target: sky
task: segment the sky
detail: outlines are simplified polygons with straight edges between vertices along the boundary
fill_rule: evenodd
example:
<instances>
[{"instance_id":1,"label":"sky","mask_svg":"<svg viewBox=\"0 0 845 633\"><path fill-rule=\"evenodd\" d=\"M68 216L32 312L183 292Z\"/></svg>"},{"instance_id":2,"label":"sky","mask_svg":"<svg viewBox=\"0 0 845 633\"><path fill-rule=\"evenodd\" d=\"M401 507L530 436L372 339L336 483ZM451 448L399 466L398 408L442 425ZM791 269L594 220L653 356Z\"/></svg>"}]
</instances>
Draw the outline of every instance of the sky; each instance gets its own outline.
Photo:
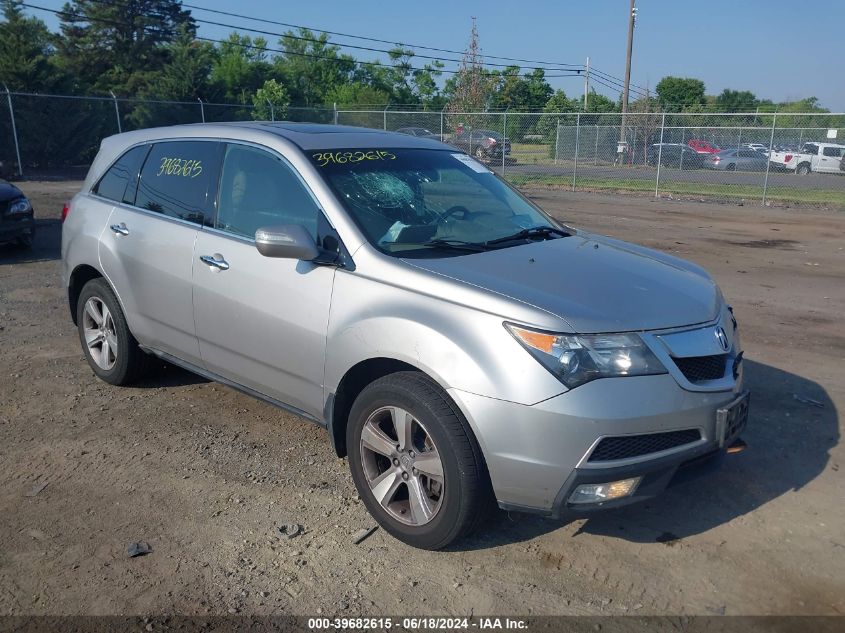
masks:
<instances>
[{"instance_id":1,"label":"sky","mask_svg":"<svg viewBox=\"0 0 845 633\"><path fill-rule=\"evenodd\" d=\"M726 88L752 91L756 96L778 102L816 96L822 106L838 112L845 112L845 0L637 0L638 15L634 38L632 84L652 88L665 75L699 78L705 82L707 94L717 94ZM282 0L188 0L188 4L326 30L459 51L468 45L472 17L476 17L482 54L552 62L558 64L584 64L588 56L592 67L620 79L624 74L629 0L508 0L434 0L411 2L376 0L301 2L286 2ZM285 28L193 10L196 18L280 32ZM584 92L582 77L551 77L548 82L571 97ZM222 40L231 29L200 23L199 35ZM359 60L387 59L383 54L348 49ZM25 0L29 3L59 10L65 0ZM386 45L332 36L332 40L383 49ZM45 20L51 29L57 29L56 15L26 9ZM593 83L595 90L616 100L618 91ZM417 53L458 57L417 49ZM508 63L486 57L489 62Z\"/></svg>"}]
</instances>

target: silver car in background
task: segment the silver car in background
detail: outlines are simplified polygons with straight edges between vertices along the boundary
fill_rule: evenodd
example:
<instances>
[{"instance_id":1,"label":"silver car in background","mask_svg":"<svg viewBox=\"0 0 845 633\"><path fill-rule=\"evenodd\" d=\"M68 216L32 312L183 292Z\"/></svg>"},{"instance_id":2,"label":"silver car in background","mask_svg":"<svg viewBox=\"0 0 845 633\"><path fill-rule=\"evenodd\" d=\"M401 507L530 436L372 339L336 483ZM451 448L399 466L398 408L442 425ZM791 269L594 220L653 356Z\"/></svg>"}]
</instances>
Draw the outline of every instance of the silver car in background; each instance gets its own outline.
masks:
<instances>
[{"instance_id":1,"label":"silver car in background","mask_svg":"<svg viewBox=\"0 0 845 633\"><path fill-rule=\"evenodd\" d=\"M768 161L767 156L759 151L752 148L735 148L731 149L725 149L717 153L709 155L704 159L704 166L715 170L732 171L765 171L767 166Z\"/></svg>"},{"instance_id":2,"label":"silver car in background","mask_svg":"<svg viewBox=\"0 0 845 633\"><path fill-rule=\"evenodd\" d=\"M747 419L749 395L742 387L742 353L735 317L715 283L701 267L662 253L559 224L475 159L437 141L375 130L307 124L233 123L193 125L130 132L105 139L81 190L70 203L62 234L62 277L83 350L95 375L114 385L129 384L142 378L155 356L294 412L326 428L337 455L348 456L352 477L369 511L390 534L419 548L439 549L470 533L494 498L501 508L565 517L646 499L662 491L680 468L718 457L737 441Z\"/></svg>"}]
</instances>

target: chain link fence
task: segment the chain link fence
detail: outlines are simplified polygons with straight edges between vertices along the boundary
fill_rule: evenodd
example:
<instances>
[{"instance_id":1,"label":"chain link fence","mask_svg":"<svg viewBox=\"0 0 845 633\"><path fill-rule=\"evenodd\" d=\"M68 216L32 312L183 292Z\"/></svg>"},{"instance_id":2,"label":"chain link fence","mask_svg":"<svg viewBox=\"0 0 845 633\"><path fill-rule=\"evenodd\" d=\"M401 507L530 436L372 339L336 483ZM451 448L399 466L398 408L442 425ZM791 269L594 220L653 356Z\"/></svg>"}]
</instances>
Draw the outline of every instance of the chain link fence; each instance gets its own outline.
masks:
<instances>
[{"instance_id":1,"label":"chain link fence","mask_svg":"<svg viewBox=\"0 0 845 633\"><path fill-rule=\"evenodd\" d=\"M461 112L428 110L307 108L212 103L147 100L112 97L82 97L0 92L0 161L3 175L37 175L54 170L88 166L104 137L122 131L186 123L260 120L280 120L347 125L396 131L440 140L480 159L516 185L537 184L581 190L697 199L786 204L810 204L845 209L845 172L841 168L845 145L845 113L749 113L745 114L683 113L589 113Z\"/></svg>"},{"instance_id":2,"label":"chain link fence","mask_svg":"<svg viewBox=\"0 0 845 633\"><path fill-rule=\"evenodd\" d=\"M473 113L402 111L388 109L380 110L339 110L336 117L337 123L384 129L439 139L479 158L515 184L538 184L567 187L576 190L640 194L667 197L770 204L808 204L845 209L845 171L841 168L845 147L845 113L754 113L732 114L698 113L555 113L491 112Z\"/></svg>"}]
</instances>

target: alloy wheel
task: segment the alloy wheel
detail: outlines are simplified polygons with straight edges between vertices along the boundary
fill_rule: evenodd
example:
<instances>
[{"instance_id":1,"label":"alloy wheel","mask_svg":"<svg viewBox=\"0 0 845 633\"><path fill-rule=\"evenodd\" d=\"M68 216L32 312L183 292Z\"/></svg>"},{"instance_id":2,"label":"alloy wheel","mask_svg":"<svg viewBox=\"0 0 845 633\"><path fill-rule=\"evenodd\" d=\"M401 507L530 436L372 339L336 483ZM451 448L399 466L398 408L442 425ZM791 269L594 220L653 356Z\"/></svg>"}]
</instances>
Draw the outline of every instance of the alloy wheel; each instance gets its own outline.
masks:
<instances>
[{"instance_id":1,"label":"alloy wheel","mask_svg":"<svg viewBox=\"0 0 845 633\"><path fill-rule=\"evenodd\" d=\"M101 298L95 296L88 299L83 309L83 330L85 341L90 355L98 367L107 371L112 369L116 363L118 351L118 344L114 321L111 312Z\"/></svg>"},{"instance_id":2,"label":"alloy wheel","mask_svg":"<svg viewBox=\"0 0 845 633\"><path fill-rule=\"evenodd\" d=\"M390 406L377 409L368 418L361 431L360 443L362 464L367 483L375 499L394 519L411 526L422 526L432 521L442 506L445 480L441 458L432 438L420 421L407 411L399 407Z\"/></svg>"}]
</instances>

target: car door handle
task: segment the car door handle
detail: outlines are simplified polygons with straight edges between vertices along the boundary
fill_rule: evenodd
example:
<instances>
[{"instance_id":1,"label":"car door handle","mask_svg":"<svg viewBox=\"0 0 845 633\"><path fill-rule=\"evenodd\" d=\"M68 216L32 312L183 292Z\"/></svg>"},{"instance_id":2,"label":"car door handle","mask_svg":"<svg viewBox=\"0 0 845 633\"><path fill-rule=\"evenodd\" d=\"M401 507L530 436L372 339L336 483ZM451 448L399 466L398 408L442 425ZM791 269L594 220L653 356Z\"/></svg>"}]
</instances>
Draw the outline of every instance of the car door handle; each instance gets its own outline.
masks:
<instances>
[{"instance_id":1,"label":"car door handle","mask_svg":"<svg viewBox=\"0 0 845 633\"><path fill-rule=\"evenodd\" d=\"M114 224L110 226L110 229L116 234L125 236L129 235L129 230L123 222L119 224Z\"/></svg>"},{"instance_id":2,"label":"car door handle","mask_svg":"<svg viewBox=\"0 0 845 633\"><path fill-rule=\"evenodd\" d=\"M218 260L215 256L207 255L202 255L199 259L204 263L220 270L229 270L229 264L221 256Z\"/></svg>"}]
</instances>

